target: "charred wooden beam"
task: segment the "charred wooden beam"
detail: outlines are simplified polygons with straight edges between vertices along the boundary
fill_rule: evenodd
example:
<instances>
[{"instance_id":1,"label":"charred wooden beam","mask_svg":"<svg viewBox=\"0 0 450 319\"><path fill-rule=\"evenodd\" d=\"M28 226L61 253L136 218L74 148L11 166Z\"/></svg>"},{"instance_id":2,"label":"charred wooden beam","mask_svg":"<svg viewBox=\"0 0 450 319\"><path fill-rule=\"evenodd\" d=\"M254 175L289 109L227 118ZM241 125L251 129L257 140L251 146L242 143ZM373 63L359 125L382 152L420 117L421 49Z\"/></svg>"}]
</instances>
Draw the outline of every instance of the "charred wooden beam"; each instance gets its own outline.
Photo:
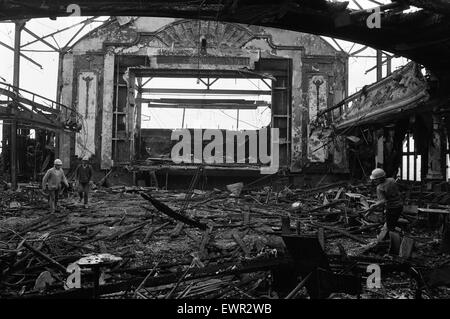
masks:
<instances>
[{"instance_id":1,"label":"charred wooden beam","mask_svg":"<svg viewBox=\"0 0 450 319\"><path fill-rule=\"evenodd\" d=\"M141 193L141 196L145 199L151 202L154 207L159 211L169 216L170 217L182 222L186 224L191 226L196 227L202 230L206 230L207 229L207 225L203 223L196 221L176 212L169 207L163 203L157 200L150 195L145 193Z\"/></svg>"}]
</instances>

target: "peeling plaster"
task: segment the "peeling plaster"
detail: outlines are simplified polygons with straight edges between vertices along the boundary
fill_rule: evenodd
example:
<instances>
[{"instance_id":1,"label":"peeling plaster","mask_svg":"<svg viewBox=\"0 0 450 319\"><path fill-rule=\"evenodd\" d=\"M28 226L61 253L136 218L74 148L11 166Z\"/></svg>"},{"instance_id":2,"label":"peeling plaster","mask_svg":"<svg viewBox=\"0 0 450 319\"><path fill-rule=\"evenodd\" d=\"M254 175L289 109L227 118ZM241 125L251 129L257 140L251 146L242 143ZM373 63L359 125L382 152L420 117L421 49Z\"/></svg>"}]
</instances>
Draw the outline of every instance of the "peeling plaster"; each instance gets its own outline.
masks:
<instances>
[{"instance_id":1,"label":"peeling plaster","mask_svg":"<svg viewBox=\"0 0 450 319\"><path fill-rule=\"evenodd\" d=\"M74 63L73 54L68 53L63 56L63 62L62 66L64 71L62 74L62 78L61 103L67 106L72 106L72 92L74 75ZM60 141L59 148L60 152L59 156L63 163L63 168L66 169L70 168L70 134L63 131L60 134ZM71 114L65 114L65 112L62 112L62 120L67 119Z\"/></svg>"},{"instance_id":2,"label":"peeling plaster","mask_svg":"<svg viewBox=\"0 0 450 319\"><path fill-rule=\"evenodd\" d=\"M114 87L114 55L110 52L105 55L104 62L104 75L103 98L102 128L101 135L102 136L101 143L101 169L110 169L112 165L112 146L113 114L113 107L114 91L109 88Z\"/></svg>"},{"instance_id":3,"label":"peeling plaster","mask_svg":"<svg viewBox=\"0 0 450 319\"><path fill-rule=\"evenodd\" d=\"M95 154L95 128L97 108L97 86L98 77L96 73L88 71L90 72L81 72L78 76L78 102L77 109L83 119L82 130L76 134L75 154L81 158L86 157L84 156L90 157Z\"/></svg>"},{"instance_id":4,"label":"peeling plaster","mask_svg":"<svg viewBox=\"0 0 450 319\"><path fill-rule=\"evenodd\" d=\"M309 140L308 147L308 159L312 162L325 162L328 155L327 153L327 149L324 145L329 134L330 130L325 129L326 126L323 118L317 118L317 113L327 107L328 86L328 82L324 75L316 75L309 78L308 95L309 115L308 136Z\"/></svg>"}]
</instances>

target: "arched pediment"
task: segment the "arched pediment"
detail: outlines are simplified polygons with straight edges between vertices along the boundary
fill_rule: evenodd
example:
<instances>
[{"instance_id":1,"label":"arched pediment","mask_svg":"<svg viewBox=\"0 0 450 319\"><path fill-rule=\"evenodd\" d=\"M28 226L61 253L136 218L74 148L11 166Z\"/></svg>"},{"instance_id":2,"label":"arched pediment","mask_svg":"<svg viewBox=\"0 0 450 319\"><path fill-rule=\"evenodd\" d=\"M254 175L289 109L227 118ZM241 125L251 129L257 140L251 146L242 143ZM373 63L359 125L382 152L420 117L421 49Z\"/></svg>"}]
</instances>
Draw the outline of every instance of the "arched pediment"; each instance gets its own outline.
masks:
<instances>
[{"instance_id":1,"label":"arched pediment","mask_svg":"<svg viewBox=\"0 0 450 319\"><path fill-rule=\"evenodd\" d=\"M198 48L200 37L205 37L207 42L207 47L222 48L240 48L253 38L254 36L251 31L242 26L231 23L225 23L213 21L187 20L181 20L168 25L156 32L155 36L169 47L192 48Z\"/></svg>"}]
</instances>

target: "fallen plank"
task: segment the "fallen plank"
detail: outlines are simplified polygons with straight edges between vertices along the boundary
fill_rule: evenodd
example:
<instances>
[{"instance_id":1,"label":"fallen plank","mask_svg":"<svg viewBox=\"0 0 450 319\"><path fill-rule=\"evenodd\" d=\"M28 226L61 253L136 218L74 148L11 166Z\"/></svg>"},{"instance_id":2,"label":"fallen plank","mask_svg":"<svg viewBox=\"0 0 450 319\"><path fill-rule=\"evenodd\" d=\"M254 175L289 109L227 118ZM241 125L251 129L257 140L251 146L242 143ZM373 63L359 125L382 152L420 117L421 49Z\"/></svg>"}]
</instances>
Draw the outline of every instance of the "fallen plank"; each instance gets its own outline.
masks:
<instances>
[{"instance_id":1,"label":"fallen plank","mask_svg":"<svg viewBox=\"0 0 450 319\"><path fill-rule=\"evenodd\" d=\"M124 233L118 235L117 238L118 239L120 239L132 234L133 233L138 230L142 228L147 224L150 222L148 221L146 221L129 230L124 232Z\"/></svg>"},{"instance_id":2,"label":"fallen plank","mask_svg":"<svg viewBox=\"0 0 450 319\"><path fill-rule=\"evenodd\" d=\"M250 253L250 251L243 241L239 235L236 231L233 231L232 234L232 236L236 243L238 244L245 254L247 257Z\"/></svg>"},{"instance_id":3,"label":"fallen plank","mask_svg":"<svg viewBox=\"0 0 450 319\"><path fill-rule=\"evenodd\" d=\"M345 190L342 186L337 193L334 199L334 200L338 200L341 196L344 190Z\"/></svg>"},{"instance_id":4,"label":"fallen plank","mask_svg":"<svg viewBox=\"0 0 450 319\"><path fill-rule=\"evenodd\" d=\"M171 290L167 293L164 299L170 299L175 292L176 290L179 286L184 280L190 271L191 271L192 267L192 263L191 266L188 268L187 269L178 280Z\"/></svg>"},{"instance_id":5,"label":"fallen plank","mask_svg":"<svg viewBox=\"0 0 450 319\"><path fill-rule=\"evenodd\" d=\"M446 214L450 214L450 210L448 209L441 209L423 208L418 208L418 212L429 213Z\"/></svg>"},{"instance_id":6,"label":"fallen plank","mask_svg":"<svg viewBox=\"0 0 450 319\"><path fill-rule=\"evenodd\" d=\"M97 182L97 185L102 186L102 185L106 180L111 173L112 173L113 169L110 169L110 170L102 179Z\"/></svg>"},{"instance_id":7,"label":"fallen plank","mask_svg":"<svg viewBox=\"0 0 450 319\"><path fill-rule=\"evenodd\" d=\"M200 242L198 237L193 234L190 230L186 229L184 231L187 236L197 244L195 245L200 245Z\"/></svg>"},{"instance_id":8,"label":"fallen plank","mask_svg":"<svg viewBox=\"0 0 450 319\"><path fill-rule=\"evenodd\" d=\"M135 296L138 294L140 289L144 286L146 282L154 273L160 263L162 259L162 257L155 265L152 269L140 284L136 289L134 292Z\"/></svg>"},{"instance_id":9,"label":"fallen plank","mask_svg":"<svg viewBox=\"0 0 450 319\"><path fill-rule=\"evenodd\" d=\"M212 227L208 227L206 231L205 232L200 245L199 251L199 255L202 259L203 258L207 256L206 251L206 246L210 239L210 235L212 231Z\"/></svg>"},{"instance_id":10,"label":"fallen plank","mask_svg":"<svg viewBox=\"0 0 450 319\"><path fill-rule=\"evenodd\" d=\"M184 224L182 222L178 222L176 226L173 230L170 235L171 238L175 238L179 236L183 228Z\"/></svg>"},{"instance_id":11,"label":"fallen plank","mask_svg":"<svg viewBox=\"0 0 450 319\"><path fill-rule=\"evenodd\" d=\"M327 208L332 207L338 204L343 203L349 201L345 199L339 199L332 202L322 205L306 211L303 212L306 213L310 213L314 212Z\"/></svg>"},{"instance_id":12,"label":"fallen plank","mask_svg":"<svg viewBox=\"0 0 450 319\"><path fill-rule=\"evenodd\" d=\"M191 219L185 216L174 211L169 207L163 203L155 199L149 195L144 193L139 194L145 199L151 202L156 209L165 214L171 217L188 225L199 228L202 230L206 230L207 229L207 225Z\"/></svg>"},{"instance_id":13,"label":"fallen plank","mask_svg":"<svg viewBox=\"0 0 450 319\"><path fill-rule=\"evenodd\" d=\"M171 224L171 222L167 222L157 227L151 227L148 231L143 241L145 243L150 239L152 235L162 229L170 224Z\"/></svg>"},{"instance_id":14,"label":"fallen plank","mask_svg":"<svg viewBox=\"0 0 450 319\"><path fill-rule=\"evenodd\" d=\"M55 224L53 224L47 225L41 228L41 225L38 229L34 230L36 231L42 232L48 229L52 229L51 228L55 229L59 226L66 223L66 221L61 221Z\"/></svg>"},{"instance_id":15,"label":"fallen plank","mask_svg":"<svg viewBox=\"0 0 450 319\"><path fill-rule=\"evenodd\" d=\"M110 222L102 220L102 221L84 224L80 224L72 226L66 227L67 228L56 229L56 230L51 232L52 234L53 235L62 233L66 233L70 231L75 231L84 228L92 227L97 225L104 224L109 224Z\"/></svg>"},{"instance_id":16,"label":"fallen plank","mask_svg":"<svg viewBox=\"0 0 450 319\"><path fill-rule=\"evenodd\" d=\"M24 247L28 249L36 255L44 259L49 262L60 270L64 273L66 273L66 268L59 263L57 261L38 250L33 247L30 245L25 241L22 244Z\"/></svg>"},{"instance_id":17,"label":"fallen plank","mask_svg":"<svg viewBox=\"0 0 450 319\"><path fill-rule=\"evenodd\" d=\"M339 183L335 183L322 186L315 188L299 190L296 190L295 193L296 196L308 194L310 195L317 192L325 191L325 190L337 187L348 185L348 182L337 182Z\"/></svg>"},{"instance_id":18,"label":"fallen plank","mask_svg":"<svg viewBox=\"0 0 450 319\"><path fill-rule=\"evenodd\" d=\"M339 233L345 236L363 244L367 244L367 242L363 239L357 236L353 235L346 231L332 227L324 225L312 223L311 225L317 227L321 227L325 229Z\"/></svg>"},{"instance_id":19,"label":"fallen plank","mask_svg":"<svg viewBox=\"0 0 450 319\"><path fill-rule=\"evenodd\" d=\"M377 228L381 225L377 223L378 224L369 225L360 227L356 229L349 231L347 231L351 234L355 234L362 233L362 232L376 228ZM338 234L330 234L332 235L327 235L328 240L329 239L339 237L342 235Z\"/></svg>"},{"instance_id":20,"label":"fallen plank","mask_svg":"<svg viewBox=\"0 0 450 319\"><path fill-rule=\"evenodd\" d=\"M301 282L284 298L287 299L291 299L297 295L297 294L306 283L310 277L311 277L312 273L310 273L306 276L305 276Z\"/></svg>"},{"instance_id":21,"label":"fallen plank","mask_svg":"<svg viewBox=\"0 0 450 319\"><path fill-rule=\"evenodd\" d=\"M0 238L4 239L8 238L11 240L15 238L16 238L17 234L19 235L23 235L28 232L33 230L45 226L43 225L48 225L47 221L53 217L52 215L48 215L43 217L42 217L32 222L21 229L17 230L15 234L10 234L4 235Z\"/></svg>"}]
</instances>

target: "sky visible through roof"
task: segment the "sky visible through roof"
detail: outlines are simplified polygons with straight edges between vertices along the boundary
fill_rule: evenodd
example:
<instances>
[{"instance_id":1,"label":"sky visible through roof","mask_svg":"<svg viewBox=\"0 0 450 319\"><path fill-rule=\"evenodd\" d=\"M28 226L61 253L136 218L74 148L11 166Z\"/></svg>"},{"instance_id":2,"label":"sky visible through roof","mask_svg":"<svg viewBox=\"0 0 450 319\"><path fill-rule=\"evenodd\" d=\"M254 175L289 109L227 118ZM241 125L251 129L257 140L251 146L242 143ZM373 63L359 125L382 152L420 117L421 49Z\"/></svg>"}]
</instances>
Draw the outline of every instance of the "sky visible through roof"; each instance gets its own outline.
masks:
<instances>
[{"instance_id":1,"label":"sky visible through roof","mask_svg":"<svg viewBox=\"0 0 450 319\"><path fill-rule=\"evenodd\" d=\"M25 59L21 57L20 78L20 87L51 99L56 99L58 71L58 52L38 52L51 50L47 45L37 42L24 48L22 53L42 65L42 69ZM376 82L376 71L372 70L366 74L367 70L371 69L376 63L375 55L376 51L370 48L353 57L349 57L349 94L356 92L365 85ZM216 123L220 123L221 128L236 129L236 110L209 111L201 110L187 110L185 122L189 127L202 127L202 122L207 123L204 128L215 128ZM52 20L48 18L32 19L26 23L26 28L39 36L45 35L83 21L89 17L65 17ZM171 128L180 127L181 110L150 110L143 106L144 119L142 123L143 127L162 127ZM255 111L240 111L240 118L239 129L251 129L257 126L267 125L268 113L264 108L259 108ZM13 82L13 52L5 47L0 45L0 81ZM14 23L0 23L0 41L12 47L14 46ZM69 41L79 28L74 28L46 39L50 43L57 47L61 47ZM250 81L236 81L235 85L242 89L249 89L254 90L262 85L258 80L253 79ZM340 40L336 40L340 47L347 52L353 52L363 47L362 45ZM97 27L110 17L98 17L95 22L89 25L77 36L75 40ZM392 62L392 72L408 62L406 58L394 58ZM373 1L365 0L356 0L365 10L377 6ZM32 36L22 31L22 45L34 40ZM200 83L180 83L179 87L203 88ZM336 49L341 50L331 38L322 37ZM358 5L352 0L348 6L353 9L359 9ZM245 97L251 99L267 99L267 95L257 97ZM212 88L219 89L227 85L219 83ZM380 3L390 3L390 0L376 0ZM164 82L151 84L160 88ZM386 76L386 65L383 69L383 76ZM260 89L266 90L267 86ZM228 88L232 88L228 82ZM2 133L0 129L0 139Z\"/></svg>"}]
</instances>

